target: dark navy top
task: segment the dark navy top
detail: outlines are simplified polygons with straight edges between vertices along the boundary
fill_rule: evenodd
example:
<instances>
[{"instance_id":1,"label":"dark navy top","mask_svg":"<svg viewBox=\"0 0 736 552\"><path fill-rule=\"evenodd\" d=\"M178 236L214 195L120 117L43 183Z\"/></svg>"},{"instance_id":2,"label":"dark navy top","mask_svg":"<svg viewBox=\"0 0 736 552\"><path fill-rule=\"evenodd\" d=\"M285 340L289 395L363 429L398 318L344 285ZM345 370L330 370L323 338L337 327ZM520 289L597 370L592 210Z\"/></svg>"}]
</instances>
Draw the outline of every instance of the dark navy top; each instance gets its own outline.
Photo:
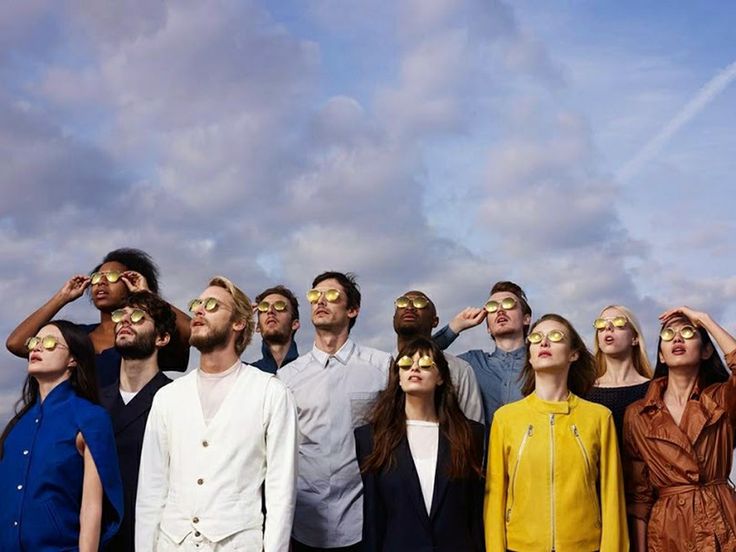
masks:
<instances>
[{"instance_id":1,"label":"dark navy top","mask_svg":"<svg viewBox=\"0 0 736 552\"><path fill-rule=\"evenodd\" d=\"M649 381L629 386L619 387L593 387L590 391L584 398L589 401L597 403L609 408L612 411L620 448L623 442L623 423L625 411L629 405L645 396L649 387Z\"/></svg>"},{"instance_id":2,"label":"dark navy top","mask_svg":"<svg viewBox=\"0 0 736 552\"><path fill-rule=\"evenodd\" d=\"M104 493L100 538L101 546L111 539L119 527L123 512L123 492L112 426L109 417L103 408L80 397L75 393L69 381L64 381L56 386L43 401L38 400L18 421L5 440L3 457L0 461L0 549L4 552L24 551L41 552L78 550L80 525L79 521L83 486L84 462L76 446L76 435L81 432L95 462Z\"/></svg>"},{"instance_id":3,"label":"dark navy top","mask_svg":"<svg viewBox=\"0 0 736 552\"><path fill-rule=\"evenodd\" d=\"M252 363L252 365L267 373L276 374L278 368L269 347L265 341L262 341L262 358ZM293 339L281 366L283 367L299 357L297 346L295 341Z\"/></svg>"}]
</instances>

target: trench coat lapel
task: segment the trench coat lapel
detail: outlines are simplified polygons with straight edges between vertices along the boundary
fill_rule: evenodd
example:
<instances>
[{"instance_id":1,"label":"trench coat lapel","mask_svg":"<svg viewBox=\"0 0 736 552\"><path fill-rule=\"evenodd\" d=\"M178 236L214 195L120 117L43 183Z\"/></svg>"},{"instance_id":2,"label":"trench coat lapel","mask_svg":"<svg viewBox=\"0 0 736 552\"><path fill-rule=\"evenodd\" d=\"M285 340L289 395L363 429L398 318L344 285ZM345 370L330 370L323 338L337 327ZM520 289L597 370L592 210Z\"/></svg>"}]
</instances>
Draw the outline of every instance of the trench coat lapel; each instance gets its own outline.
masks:
<instances>
[{"instance_id":1,"label":"trench coat lapel","mask_svg":"<svg viewBox=\"0 0 736 552\"><path fill-rule=\"evenodd\" d=\"M416 509L422 523L429 532L430 528L430 523L423 497L420 484L419 479L407 439L403 438L397 450L398 456L398 466L401 478L407 488L410 498Z\"/></svg>"},{"instance_id":2,"label":"trench coat lapel","mask_svg":"<svg viewBox=\"0 0 736 552\"><path fill-rule=\"evenodd\" d=\"M440 430L439 434L438 455L434 486L433 496L430 514L430 519L434 519L445 495L447 489L448 481L447 475L450 462L450 458L449 443Z\"/></svg>"}]
</instances>

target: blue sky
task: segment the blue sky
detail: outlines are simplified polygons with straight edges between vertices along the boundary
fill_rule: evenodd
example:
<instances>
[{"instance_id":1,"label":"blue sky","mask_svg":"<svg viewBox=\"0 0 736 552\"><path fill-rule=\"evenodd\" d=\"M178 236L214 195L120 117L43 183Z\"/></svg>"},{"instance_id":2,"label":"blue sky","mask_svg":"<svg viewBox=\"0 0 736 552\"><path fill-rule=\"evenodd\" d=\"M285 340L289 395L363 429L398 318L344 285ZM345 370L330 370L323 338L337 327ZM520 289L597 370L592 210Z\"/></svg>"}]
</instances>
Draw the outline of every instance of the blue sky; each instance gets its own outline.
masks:
<instances>
[{"instance_id":1,"label":"blue sky","mask_svg":"<svg viewBox=\"0 0 736 552\"><path fill-rule=\"evenodd\" d=\"M526 288L536 315L555 310L572 319L590 340L590 322L604 305L620 301L639 314L653 343L660 310L681 302L710 311L732 331L736 328L732 176L736 171L736 85L731 81L698 104L670 134L620 179L621 172L736 60L732 31L736 8L728 3L548 2L468 0L317 0L313 2L154 2L139 0L109 4L80 0L63 3L40 0L0 8L0 180L4 197L0 210L0 289L6 302L0 321L3 336L74 274L90 270L108 250L128 245L148 250L161 266L163 295L181 308L215 272L228 275L252 296L268 285L284 281L302 297L314 275L328 268L357 272L365 298L355 334L362 342L392 350L392 299L407 289L422 288L436 300L443 323L464 306L482 304L493 280L514 279ZM25 363L0 352L0 412L7 412L20 389ZM95 312L84 298L64 310L63 316L85 322L96 320ZM458 340L455 351L490 346L486 333L479 328ZM297 335L303 348L312 341L308 322ZM257 357L257 345L245 357Z\"/></svg>"}]
</instances>

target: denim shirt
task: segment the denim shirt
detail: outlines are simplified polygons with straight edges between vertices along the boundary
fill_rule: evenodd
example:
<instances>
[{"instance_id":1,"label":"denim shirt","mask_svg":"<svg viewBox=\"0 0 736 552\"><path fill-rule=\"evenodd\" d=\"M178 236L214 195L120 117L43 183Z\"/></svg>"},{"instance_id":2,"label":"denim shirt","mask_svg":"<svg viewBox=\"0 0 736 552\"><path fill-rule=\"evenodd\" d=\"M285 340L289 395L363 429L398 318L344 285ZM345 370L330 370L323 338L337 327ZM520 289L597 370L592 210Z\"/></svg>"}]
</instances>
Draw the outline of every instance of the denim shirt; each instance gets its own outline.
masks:
<instances>
[{"instance_id":1,"label":"denim shirt","mask_svg":"<svg viewBox=\"0 0 736 552\"><path fill-rule=\"evenodd\" d=\"M482 395L486 427L490 427L496 410L505 404L522 399L521 384L519 377L526 359L525 347L523 346L513 351L506 352L497 348L491 353L476 349L457 356L470 364L474 371ZM442 349L449 347L458 336L447 324L433 336L433 340Z\"/></svg>"},{"instance_id":2,"label":"denim shirt","mask_svg":"<svg viewBox=\"0 0 736 552\"><path fill-rule=\"evenodd\" d=\"M64 381L56 386L43 401L38 400L17 422L6 438L0 469L0 551L29 550L36 552L78 549L80 514L84 473L84 461L76 446L76 436L81 433L93 457L102 485L104 496L100 535L100 545L109 541L119 527L123 512L123 492L113 431L109 416L102 407L91 403L76 394L69 381Z\"/></svg>"},{"instance_id":3,"label":"denim shirt","mask_svg":"<svg viewBox=\"0 0 736 552\"><path fill-rule=\"evenodd\" d=\"M261 347L262 353L262 358L250 364L267 373L276 374L278 368L268 345L264 340ZM291 344L283 361L281 367L285 366L294 360L299 357L296 341L292 340Z\"/></svg>"}]
</instances>

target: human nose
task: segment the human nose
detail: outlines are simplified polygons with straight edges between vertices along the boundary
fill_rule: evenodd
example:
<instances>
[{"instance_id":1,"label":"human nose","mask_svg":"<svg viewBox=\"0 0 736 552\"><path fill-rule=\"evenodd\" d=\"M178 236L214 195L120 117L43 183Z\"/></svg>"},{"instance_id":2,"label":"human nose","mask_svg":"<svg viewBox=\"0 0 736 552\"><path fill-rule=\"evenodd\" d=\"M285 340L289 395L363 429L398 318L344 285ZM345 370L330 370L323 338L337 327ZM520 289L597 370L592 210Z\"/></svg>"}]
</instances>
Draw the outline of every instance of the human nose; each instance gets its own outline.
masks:
<instances>
[{"instance_id":1,"label":"human nose","mask_svg":"<svg viewBox=\"0 0 736 552\"><path fill-rule=\"evenodd\" d=\"M680 330L679 329L674 331L674 336L672 340L673 344L674 342L683 343L684 339Z\"/></svg>"}]
</instances>

